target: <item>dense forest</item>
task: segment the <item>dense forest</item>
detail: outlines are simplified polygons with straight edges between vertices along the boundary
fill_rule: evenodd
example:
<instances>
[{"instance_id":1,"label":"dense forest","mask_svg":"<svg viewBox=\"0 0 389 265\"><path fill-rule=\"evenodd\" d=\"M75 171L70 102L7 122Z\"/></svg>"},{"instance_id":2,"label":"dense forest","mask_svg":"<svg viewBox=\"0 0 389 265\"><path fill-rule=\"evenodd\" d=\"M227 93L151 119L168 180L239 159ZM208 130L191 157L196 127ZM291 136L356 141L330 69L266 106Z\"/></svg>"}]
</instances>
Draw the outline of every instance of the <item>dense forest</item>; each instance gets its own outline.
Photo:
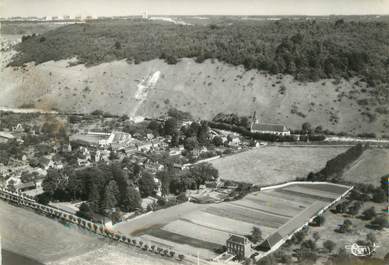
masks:
<instances>
[{"instance_id":1,"label":"dense forest","mask_svg":"<svg viewBox=\"0 0 389 265\"><path fill-rule=\"evenodd\" d=\"M290 74L299 80L317 80L321 78L348 78L352 76L360 76L372 86L386 88L386 85L379 86L380 82L387 85L389 77L389 27L387 22L370 21L330 20L291 21L287 20L271 21L232 20L228 23L219 22L214 24L185 26L146 20L133 19L123 20L101 21L69 25L52 30L40 35L24 36L22 42L17 48L20 52L13 59L12 66L20 66L28 62L34 61L39 64L46 61L77 57L79 63L90 65L121 59L126 59L130 62L138 63L157 58L163 59L170 64L175 64L181 57L195 58L198 63L210 58L219 60L234 65L242 65L247 69L256 69L276 73Z\"/></svg>"}]
</instances>

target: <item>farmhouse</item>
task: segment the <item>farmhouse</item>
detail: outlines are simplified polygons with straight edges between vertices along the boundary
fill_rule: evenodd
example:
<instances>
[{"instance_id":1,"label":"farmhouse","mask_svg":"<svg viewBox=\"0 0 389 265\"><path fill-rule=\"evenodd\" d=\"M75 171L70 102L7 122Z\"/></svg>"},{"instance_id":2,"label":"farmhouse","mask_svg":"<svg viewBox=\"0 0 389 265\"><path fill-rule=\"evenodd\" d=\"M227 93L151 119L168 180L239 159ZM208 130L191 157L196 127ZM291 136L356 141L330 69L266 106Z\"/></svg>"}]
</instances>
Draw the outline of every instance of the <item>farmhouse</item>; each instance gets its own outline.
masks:
<instances>
[{"instance_id":1,"label":"farmhouse","mask_svg":"<svg viewBox=\"0 0 389 265\"><path fill-rule=\"evenodd\" d=\"M226 242L227 252L229 254L235 255L239 258L247 257L251 255L251 248L249 240L245 237L236 235L231 235Z\"/></svg>"}]
</instances>

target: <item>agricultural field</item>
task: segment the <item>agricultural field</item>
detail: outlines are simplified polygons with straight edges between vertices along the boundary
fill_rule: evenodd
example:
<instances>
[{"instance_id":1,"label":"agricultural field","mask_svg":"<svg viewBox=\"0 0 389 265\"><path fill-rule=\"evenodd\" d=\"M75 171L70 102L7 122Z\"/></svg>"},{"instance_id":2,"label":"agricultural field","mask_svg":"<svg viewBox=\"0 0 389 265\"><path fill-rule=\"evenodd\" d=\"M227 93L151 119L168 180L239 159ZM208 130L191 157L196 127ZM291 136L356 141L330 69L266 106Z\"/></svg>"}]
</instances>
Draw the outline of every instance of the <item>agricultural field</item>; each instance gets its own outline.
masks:
<instances>
[{"instance_id":1,"label":"agricultural field","mask_svg":"<svg viewBox=\"0 0 389 265\"><path fill-rule=\"evenodd\" d=\"M380 178L385 175L389 174L389 149L367 149L361 156L344 174L343 177L344 180L356 183L370 183L377 186L380 185Z\"/></svg>"},{"instance_id":2,"label":"agricultural field","mask_svg":"<svg viewBox=\"0 0 389 265\"><path fill-rule=\"evenodd\" d=\"M270 185L294 180L297 178L306 177L309 172L314 172L323 168L327 161L346 150L344 147L295 147L269 146L257 148L246 152L239 153L235 155L212 161L213 166L217 168L222 179L249 183L261 185Z\"/></svg>"},{"instance_id":3,"label":"agricultural field","mask_svg":"<svg viewBox=\"0 0 389 265\"><path fill-rule=\"evenodd\" d=\"M263 240L278 232L283 237L287 237L300 227L321 210L344 193L350 187L327 183L316 184L302 182L295 184L291 183L278 187L252 193L240 200L227 202L206 204L195 204L188 202L182 205L175 206L165 210L154 212L133 221L124 222L114 228L121 233L139 237L146 242L172 248L194 257L198 254L204 259L211 259L217 256L217 251L221 249L231 234L246 236L250 235L253 227L258 227L262 232Z\"/></svg>"},{"instance_id":4,"label":"agricultural field","mask_svg":"<svg viewBox=\"0 0 389 265\"><path fill-rule=\"evenodd\" d=\"M153 255L145 255L143 251L112 242L95 236L75 226L69 227L49 218L39 215L32 211L17 207L0 200L0 230L3 252L3 264L17 264L25 265L30 264L71 265L96 265L119 264L144 265L160 264L161 265L173 265L178 263L170 259L163 259L159 256ZM9 260L10 252L13 260ZM14 260L16 254L18 259Z\"/></svg>"}]
</instances>

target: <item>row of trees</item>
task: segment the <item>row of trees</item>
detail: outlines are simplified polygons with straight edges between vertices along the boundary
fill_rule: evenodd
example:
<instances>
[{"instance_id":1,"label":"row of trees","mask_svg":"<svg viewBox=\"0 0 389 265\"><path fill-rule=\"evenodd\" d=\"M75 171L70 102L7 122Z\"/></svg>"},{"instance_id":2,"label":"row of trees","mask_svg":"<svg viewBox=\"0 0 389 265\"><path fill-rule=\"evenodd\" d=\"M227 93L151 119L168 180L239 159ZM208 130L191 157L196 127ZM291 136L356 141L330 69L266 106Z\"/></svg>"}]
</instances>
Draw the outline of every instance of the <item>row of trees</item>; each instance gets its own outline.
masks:
<instances>
[{"instance_id":1,"label":"row of trees","mask_svg":"<svg viewBox=\"0 0 389 265\"><path fill-rule=\"evenodd\" d=\"M334 158L328 161L323 169L316 173L310 172L307 178L310 181L339 181L342 175L344 169L362 155L363 152L367 149L367 145L358 144L348 149L346 152L340 154Z\"/></svg>"}]
</instances>

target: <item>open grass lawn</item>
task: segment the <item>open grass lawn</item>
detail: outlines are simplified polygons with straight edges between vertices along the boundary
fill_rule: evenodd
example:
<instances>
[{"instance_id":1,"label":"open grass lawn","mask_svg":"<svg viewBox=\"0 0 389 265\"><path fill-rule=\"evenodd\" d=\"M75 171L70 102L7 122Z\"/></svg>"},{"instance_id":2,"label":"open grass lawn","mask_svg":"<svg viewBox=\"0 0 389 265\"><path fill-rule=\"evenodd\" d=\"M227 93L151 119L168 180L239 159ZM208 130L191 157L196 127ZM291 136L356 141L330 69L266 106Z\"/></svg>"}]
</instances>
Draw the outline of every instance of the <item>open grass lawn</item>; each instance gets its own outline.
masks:
<instances>
[{"instance_id":1,"label":"open grass lawn","mask_svg":"<svg viewBox=\"0 0 389 265\"><path fill-rule=\"evenodd\" d=\"M211 163L217 168L222 179L252 183L260 185L269 185L294 180L298 177L306 177L309 172L314 172L323 168L328 160L345 151L345 147L288 147L270 146L268 147L263 147L240 153L235 155L212 161Z\"/></svg>"},{"instance_id":2,"label":"open grass lawn","mask_svg":"<svg viewBox=\"0 0 389 265\"><path fill-rule=\"evenodd\" d=\"M380 185L380 178L385 175L389 173L389 149L367 149L361 156L345 173L343 176L344 180L357 183L370 183L377 186Z\"/></svg>"}]
</instances>

